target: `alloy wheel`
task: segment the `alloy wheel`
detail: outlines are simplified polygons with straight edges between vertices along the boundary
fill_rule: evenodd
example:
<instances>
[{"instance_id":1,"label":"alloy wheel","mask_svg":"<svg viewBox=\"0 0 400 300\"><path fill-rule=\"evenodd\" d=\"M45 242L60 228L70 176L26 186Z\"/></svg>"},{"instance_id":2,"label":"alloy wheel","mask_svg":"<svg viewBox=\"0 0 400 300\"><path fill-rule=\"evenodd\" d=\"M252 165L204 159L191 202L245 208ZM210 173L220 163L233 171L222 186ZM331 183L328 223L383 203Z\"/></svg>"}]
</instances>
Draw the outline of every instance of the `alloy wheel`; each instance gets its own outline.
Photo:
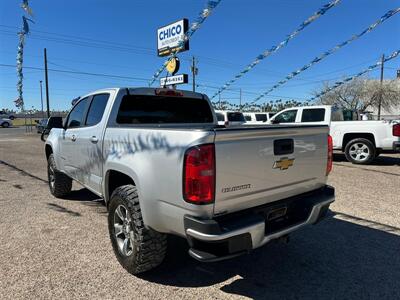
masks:
<instances>
[{"instance_id":1,"label":"alloy wheel","mask_svg":"<svg viewBox=\"0 0 400 300\"><path fill-rule=\"evenodd\" d=\"M370 155L370 151L369 147L365 144L361 143L356 143L350 146L349 153L350 155L355 161L362 162L368 159Z\"/></svg>"},{"instance_id":2,"label":"alloy wheel","mask_svg":"<svg viewBox=\"0 0 400 300\"><path fill-rule=\"evenodd\" d=\"M133 253L134 245L134 234L132 226L132 220L130 214L128 210L125 206L121 204L116 209L114 212L114 232L115 238L117 242L119 250L124 256L129 256Z\"/></svg>"}]
</instances>

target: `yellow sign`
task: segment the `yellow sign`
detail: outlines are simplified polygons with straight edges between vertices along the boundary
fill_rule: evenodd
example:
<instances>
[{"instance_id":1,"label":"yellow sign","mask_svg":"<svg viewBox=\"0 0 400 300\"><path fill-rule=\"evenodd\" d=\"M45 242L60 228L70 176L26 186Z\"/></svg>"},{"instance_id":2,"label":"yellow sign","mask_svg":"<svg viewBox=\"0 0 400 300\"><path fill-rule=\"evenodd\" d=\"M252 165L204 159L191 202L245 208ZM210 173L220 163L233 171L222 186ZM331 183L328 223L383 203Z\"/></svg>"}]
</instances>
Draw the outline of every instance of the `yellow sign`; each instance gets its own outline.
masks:
<instances>
[{"instance_id":1,"label":"yellow sign","mask_svg":"<svg viewBox=\"0 0 400 300\"><path fill-rule=\"evenodd\" d=\"M176 57L171 57L166 63L166 68L168 72L172 75L176 74L179 70L180 62L178 58Z\"/></svg>"},{"instance_id":2,"label":"yellow sign","mask_svg":"<svg viewBox=\"0 0 400 300\"><path fill-rule=\"evenodd\" d=\"M276 169L285 170L292 166L293 166L295 158L291 159L284 157L286 158L282 158L278 161L275 161L273 168Z\"/></svg>"}]
</instances>

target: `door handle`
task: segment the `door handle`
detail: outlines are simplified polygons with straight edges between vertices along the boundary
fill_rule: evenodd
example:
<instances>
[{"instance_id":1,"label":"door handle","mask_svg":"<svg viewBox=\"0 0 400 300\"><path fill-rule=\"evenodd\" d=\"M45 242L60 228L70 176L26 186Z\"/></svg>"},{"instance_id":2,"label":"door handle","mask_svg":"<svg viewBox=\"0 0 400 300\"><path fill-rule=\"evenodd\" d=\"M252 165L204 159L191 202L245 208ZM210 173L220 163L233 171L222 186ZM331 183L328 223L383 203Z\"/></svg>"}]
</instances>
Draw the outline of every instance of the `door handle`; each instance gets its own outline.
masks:
<instances>
[{"instance_id":1,"label":"door handle","mask_svg":"<svg viewBox=\"0 0 400 300\"><path fill-rule=\"evenodd\" d=\"M98 142L98 138L96 136L92 136L90 139L91 142L95 144Z\"/></svg>"},{"instance_id":2,"label":"door handle","mask_svg":"<svg viewBox=\"0 0 400 300\"><path fill-rule=\"evenodd\" d=\"M72 134L71 139L74 143L76 141L76 137L77 136L73 135Z\"/></svg>"}]
</instances>

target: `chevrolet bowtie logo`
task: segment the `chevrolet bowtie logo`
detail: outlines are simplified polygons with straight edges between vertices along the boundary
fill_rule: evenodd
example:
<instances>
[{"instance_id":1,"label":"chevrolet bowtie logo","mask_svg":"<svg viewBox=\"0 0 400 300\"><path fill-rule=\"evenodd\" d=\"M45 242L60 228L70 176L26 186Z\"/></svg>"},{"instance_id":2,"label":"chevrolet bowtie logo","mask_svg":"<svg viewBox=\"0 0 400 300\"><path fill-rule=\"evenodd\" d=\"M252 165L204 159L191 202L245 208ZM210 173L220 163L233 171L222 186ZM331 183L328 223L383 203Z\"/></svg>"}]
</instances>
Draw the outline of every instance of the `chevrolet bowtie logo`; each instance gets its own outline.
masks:
<instances>
[{"instance_id":1,"label":"chevrolet bowtie logo","mask_svg":"<svg viewBox=\"0 0 400 300\"><path fill-rule=\"evenodd\" d=\"M285 170L292 166L293 166L295 158L291 159L284 157L286 158L282 158L278 161L275 161L273 168L276 169Z\"/></svg>"}]
</instances>

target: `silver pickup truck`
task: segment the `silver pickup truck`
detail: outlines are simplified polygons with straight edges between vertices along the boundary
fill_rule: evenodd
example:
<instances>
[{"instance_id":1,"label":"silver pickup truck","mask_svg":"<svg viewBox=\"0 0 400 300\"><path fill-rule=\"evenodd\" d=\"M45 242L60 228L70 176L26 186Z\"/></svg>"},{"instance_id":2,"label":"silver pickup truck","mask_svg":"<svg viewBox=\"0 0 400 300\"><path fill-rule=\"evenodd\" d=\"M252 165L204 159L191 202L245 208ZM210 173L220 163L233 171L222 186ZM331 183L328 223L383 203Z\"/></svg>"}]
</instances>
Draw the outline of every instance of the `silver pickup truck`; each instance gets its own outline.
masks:
<instances>
[{"instance_id":1,"label":"silver pickup truck","mask_svg":"<svg viewBox=\"0 0 400 300\"><path fill-rule=\"evenodd\" d=\"M50 133L45 143L45 151L48 162L48 175L50 191L55 197L65 197L71 190L73 179L104 199L109 212L108 221L110 238L116 256L123 267L134 275L151 269L163 262L167 246L166 235L171 234L186 238L190 246L189 255L201 261L215 261L240 255L261 246L274 239L284 239L292 232L307 224L314 224L324 217L330 205L334 200L334 189L326 185L327 177L332 167L332 140L325 125L279 125L232 127L220 126L207 95L187 91L151 88L117 88L97 91L78 99L63 124L49 120Z\"/></svg>"}]
</instances>

